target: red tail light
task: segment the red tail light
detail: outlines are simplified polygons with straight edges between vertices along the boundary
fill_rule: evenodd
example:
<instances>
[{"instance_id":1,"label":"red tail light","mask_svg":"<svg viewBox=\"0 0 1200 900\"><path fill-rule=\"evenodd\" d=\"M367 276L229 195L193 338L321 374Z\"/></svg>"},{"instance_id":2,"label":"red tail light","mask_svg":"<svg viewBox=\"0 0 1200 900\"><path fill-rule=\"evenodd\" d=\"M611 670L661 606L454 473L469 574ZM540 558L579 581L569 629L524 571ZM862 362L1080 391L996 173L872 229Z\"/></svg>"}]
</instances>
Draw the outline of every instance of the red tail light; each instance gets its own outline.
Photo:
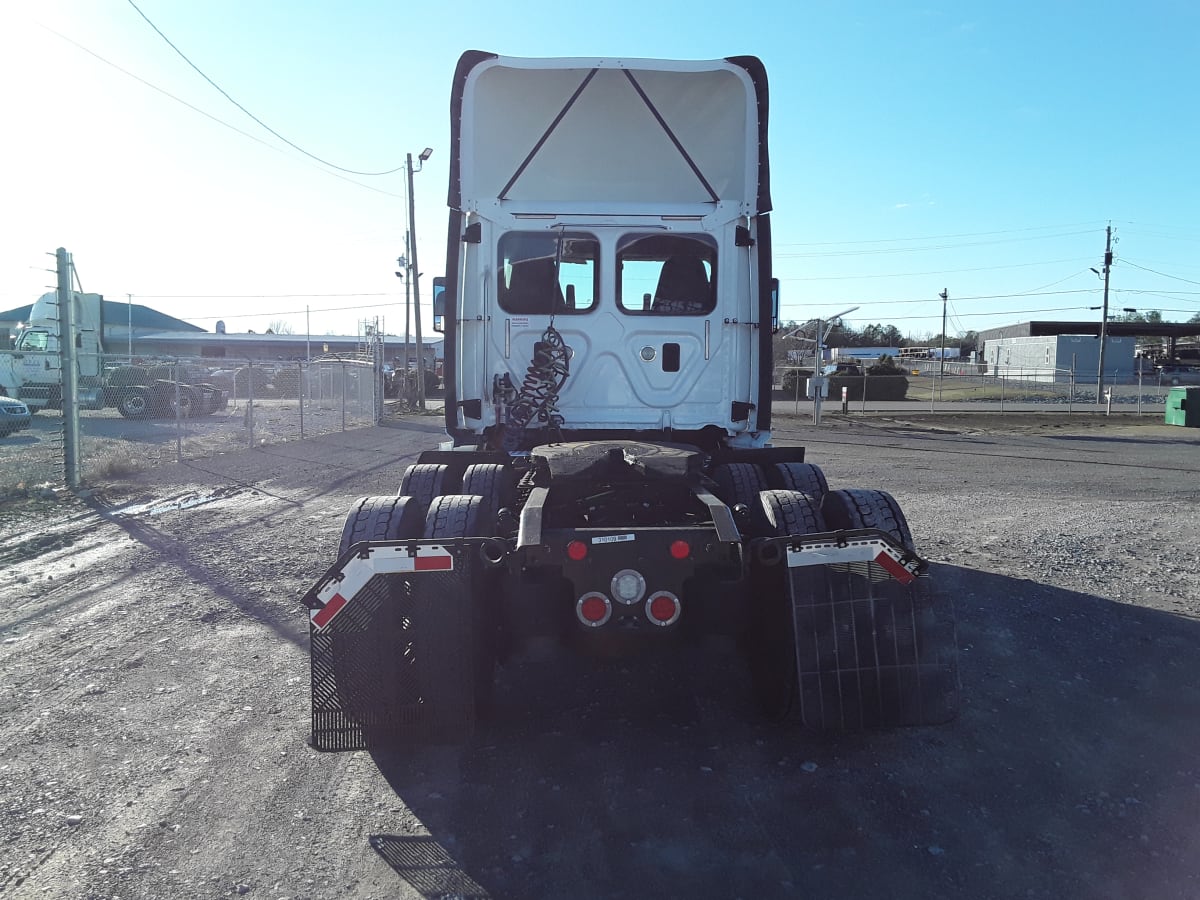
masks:
<instances>
[{"instance_id":1,"label":"red tail light","mask_svg":"<svg viewBox=\"0 0 1200 900\"><path fill-rule=\"evenodd\" d=\"M650 596L646 605L646 615L650 622L656 625L665 627L674 623L679 617L681 613L681 605L677 596L667 591L659 591Z\"/></svg>"},{"instance_id":2,"label":"red tail light","mask_svg":"<svg viewBox=\"0 0 1200 900\"><path fill-rule=\"evenodd\" d=\"M671 543L669 550L672 557L678 560L686 559L690 555L691 549L687 541L681 540L676 540Z\"/></svg>"},{"instance_id":3,"label":"red tail light","mask_svg":"<svg viewBox=\"0 0 1200 900\"><path fill-rule=\"evenodd\" d=\"M577 562L586 558L588 551L588 547L583 541L577 540L573 540L567 545L566 552L570 559Z\"/></svg>"},{"instance_id":4,"label":"red tail light","mask_svg":"<svg viewBox=\"0 0 1200 900\"><path fill-rule=\"evenodd\" d=\"M589 627L598 627L604 625L612 616L612 604L608 597L598 592L591 592L583 595L577 600L577 616L582 623Z\"/></svg>"}]
</instances>

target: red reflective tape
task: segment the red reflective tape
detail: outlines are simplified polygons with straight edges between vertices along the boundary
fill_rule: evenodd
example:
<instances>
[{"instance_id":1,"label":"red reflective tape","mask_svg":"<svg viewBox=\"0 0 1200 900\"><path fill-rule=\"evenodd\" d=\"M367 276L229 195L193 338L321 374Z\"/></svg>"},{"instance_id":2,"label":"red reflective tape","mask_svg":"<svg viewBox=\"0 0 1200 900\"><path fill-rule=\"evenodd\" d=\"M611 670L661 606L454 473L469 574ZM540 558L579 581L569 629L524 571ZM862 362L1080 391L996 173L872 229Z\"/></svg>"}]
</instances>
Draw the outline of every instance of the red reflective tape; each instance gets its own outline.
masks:
<instances>
[{"instance_id":1,"label":"red reflective tape","mask_svg":"<svg viewBox=\"0 0 1200 900\"><path fill-rule=\"evenodd\" d=\"M417 555L414 560L414 571L427 571L450 570L453 568L453 560L451 556L447 555L429 555L425 556Z\"/></svg>"},{"instance_id":2,"label":"red reflective tape","mask_svg":"<svg viewBox=\"0 0 1200 900\"><path fill-rule=\"evenodd\" d=\"M878 564L888 571L890 575L902 584L907 584L913 581L915 577L911 572L889 554L882 550L875 559L876 564Z\"/></svg>"},{"instance_id":3,"label":"red reflective tape","mask_svg":"<svg viewBox=\"0 0 1200 900\"><path fill-rule=\"evenodd\" d=\"M327 602L325 606L314 615L312 621L319 629L328 624L337 613L347 604L348 600L336 592L333 597Z\"/></svg>"}]
</instances>

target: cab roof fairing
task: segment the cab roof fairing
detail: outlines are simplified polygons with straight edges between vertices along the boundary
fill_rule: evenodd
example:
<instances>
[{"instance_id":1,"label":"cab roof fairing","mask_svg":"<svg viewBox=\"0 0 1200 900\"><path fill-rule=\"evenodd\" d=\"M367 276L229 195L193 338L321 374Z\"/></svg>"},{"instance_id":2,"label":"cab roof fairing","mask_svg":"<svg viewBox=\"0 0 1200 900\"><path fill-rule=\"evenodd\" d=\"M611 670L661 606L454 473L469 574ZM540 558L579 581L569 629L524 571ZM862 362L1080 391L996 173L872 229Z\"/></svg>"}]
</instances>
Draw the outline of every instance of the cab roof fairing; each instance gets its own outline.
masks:
<instances>
[{"instance_id":1,"label":"cab roof fairing","mask_svg":"<svg viewBox=\"0 0 1200 900\"><path fill-rule=\"evenodd\" d=\"M524 59L468 50L460 59L452 93L449 204L453 209L490 214L540 213L640 215L712 215L751 216L771 210L767 145L767 82L762 64L755 56L702 61L589 58Z\"/></svg>"}]
</instances>

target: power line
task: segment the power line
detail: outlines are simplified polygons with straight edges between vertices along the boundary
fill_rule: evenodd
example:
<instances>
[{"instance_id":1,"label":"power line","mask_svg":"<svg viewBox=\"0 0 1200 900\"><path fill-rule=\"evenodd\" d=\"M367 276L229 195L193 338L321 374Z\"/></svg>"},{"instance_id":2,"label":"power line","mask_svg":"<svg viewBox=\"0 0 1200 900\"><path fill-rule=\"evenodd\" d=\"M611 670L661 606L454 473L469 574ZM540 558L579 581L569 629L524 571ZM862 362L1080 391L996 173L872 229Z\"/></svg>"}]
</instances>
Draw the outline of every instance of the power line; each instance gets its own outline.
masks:
<instances>
[{"instance_id":1,"label":"power line","mask_svg":"<svg viewBox=\"0 0 1200 900\"><path fill-rule=\"evenodd\" d=\"M995 312L972 312L960 314L963 317L985 317L1008 316L1041 313L1071 311L1080 311L1088 309L1088 307L1063 307L1059 308L1049 308L999 311ZM889 321L897 321L938 319L935 313L925 315L895 316L889 317Z\"/></svg>"},{"instance_id":2,"label":"power line","mask_svg":"<svg viewBox=\"0 0 1200 900\"><path fill-rule=\"evenodd\" d=\"M340 292L338 293L306 294L293 293L279 294L217 294L167 295L133 294L140 299L285 299L308 298L349 297L377 297L394 296L388 292Z\"/></svg>"},{"instance_id":3,"label":"power line","mask_svg":"<svg viewBox=\"0 0 1200 900\"><path fill-rule=\"evenodd\" d=\"M313 154L291 141L269 126L243 106L210 78L197 66L158 28L132 0L126 0L157 34L195 71L235 106L263 128L296 150L328 167L350 174L364 176L381 176L395 173L403 170L405 166L399 166L385 171L369 172L349 169L337 165Z\"/></svg>"},{"instance_id":4,"label":"power line","mask_svg":"<svg viewBox=\"0 0 1200 900\"><path fill-rule=\"evenodd\" d=\"M402 301L398 298L390 303L369 304L353 306L321 308L305 308L293 310L272 310L264 312L250 313L187 315L187 319L198 319L202 320L215 319L225 320L250 318L265 319L284 316L303 315L313 313L340 313L383 308L390 308L397 305Z\"/></svg>"},{"instance_id":5,"label":"power line","mask_svg":"<svg viewBox=\"0 0 1200 900\"><path fill-rule=\"evenodd\" d=\"M1185 226L1138 222L1126 220L1118 223L1126 226L1126 230L1132 229L1134 233L1142 234L1176 240L1200 240L1200 229ZM1165 231L1175 230L1185 232L1185 234L1171 234L1160 231L1150 231L1142 229L1161 229ZM1194 232L1190 236L1187 232Z\"/></svg>"},{"instance_id":6,"label":"power line","mask_svg":"<svg viewBox=\"0 0 1200 900\"><path fill-rule=\"evenodd\" d=\"M955 298L959 301L1020 298L1084 293L1089 294L1098 292L1100 288L1091 288L1060 291L1050 291L1014 293L991 295L960 296ZM901 299L856 300L848 299L837 301L838 304L849 303L864 305L922 304L934 301L925 298L917 299ZM785 306L796 305L833 305L833 303L822 303L806 304L798 303L784 303Z\"/></svg>"},{"instance_id":7,"label":"power line","mask_svg":"<svg viewBox=\"0 0 1200 900\"><path fill-rule=\"evenodd\" d=\"M776 246L840 246L860 244L891 243L898 243L908 241L916 241L950 239L965 237L976 237L1062 229L1082 227L1095 224L1087 222L1048 226L1032 226L1023 228L980 232L973 232L884 239L874 239L851 241L804 242L776 244Z\"/></svg>"},{"instance_id":8,"label":"power line","mask_svg":"<svg viewBox=\"0 0 1200 900\"><path fill-rule=\"evenodd\" d=\"M124 68L71 38L40 22L34 22L40 27L98 60L127 76L177 102L199 114L275 152L285 155L281 149L217 117ZM362 188L382 194L386 196L400 198L401 195L355 181L340 174L323 169L317 170Z\"/></svg>"},{"instance_id":9,"label":"power line","mask_svg":"<svg viewBox=\"0 0 1200 900\"><path fill-rule=\"evenodd\" d=\"M960 249L965 247L984 246L1071 236L1092 234L1091 230L1061 233L1054 235L1041 235L1032 237L1010 238L990 241L967 242L952 244L945 244L920 247L905 247L802 253L775 253L776 258L822 258L935 251Z\"/></svg>"},{"instance_id":10,"label":"power line","mask_svg":"<svg viewBox=\"0 0 1200 900\"><path fill-rule=\"evenodd\" d=\"M993 266L966 268L947 270L897 273L850 275L815 276L805 276L781 278L782 281L795 282L802 281L853 280L885 278L916 277L986 271L990 271L1078 262L1089 260L1092 257L1074 257L1076 258L1036 262L1031 262Z\"/></svg>"},{"instance_id":11,"label":"power line","mask_svg":"<svg viewBox=\"0 0 1200 900\"><path fill-rule=\"evenodd\" d=\"M1174 280L1181 281L1187 283L1200 285L1200 281L1193 280L1171 275L1130 262L1127 258L1122 257L1122 262L1127 265L1164 277Z\"/></svg>"}]
</instances>

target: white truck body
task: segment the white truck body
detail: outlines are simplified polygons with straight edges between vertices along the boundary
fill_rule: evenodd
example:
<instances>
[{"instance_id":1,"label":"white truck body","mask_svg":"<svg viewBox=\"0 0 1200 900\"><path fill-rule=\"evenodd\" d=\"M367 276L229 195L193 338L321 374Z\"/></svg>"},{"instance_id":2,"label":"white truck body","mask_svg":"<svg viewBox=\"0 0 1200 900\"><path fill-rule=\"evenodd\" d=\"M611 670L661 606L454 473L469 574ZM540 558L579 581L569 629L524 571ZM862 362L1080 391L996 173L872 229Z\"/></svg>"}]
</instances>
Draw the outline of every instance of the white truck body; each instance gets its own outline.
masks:
<instances>
[{"instance_id":1,"label":"white truck body","mask_svg":"<svg viewBox=\"0 0 1200 900\"><path fill-rule=\"evenodd\" d=\"M553 324L568 348L569 371L555 399L563 434L685 434L709 429L730 445L759 446L769 438L769 339L772 311L768 220L770 204L766 158L766 83L757 60L521 59L467 53L455 80L447 287L448 406L448 429L463 444L488 436L507 420L502 385L521 386L547 325ZM693 286L687 297L662 298L672 272ZM553 274L544 275L530 294L527 277L556 268L559 297L552 294Z\"/></svg>"},{"instance_id":2,"label":"white truck body","mask_svg":"<svg viewBox=\"0 0 1200 900\"><path fill-rule=\"evenodd\" d=\"M103 296L72 291L75 365L77 372L76 394L81 408L93 410L115 407L125 418L138 419L164 415L187 417L211 414L227 406L230 393L192 377L197 374L175 364L139 365L106 363L103 339ZM61 408L63 396L61 338L63 325L57 293L46 293L33 304L28 325L23 328L13 351L0 352L0 391L24 402L33 412Z\"/></svg>"},{"instance_id":3,"label":"white truck body","mask_svg":"<svg viewBox=\"0 0 1200 900\"><path fill-rule=\"evenodd\" d=\"M61 379L61 321L58 293L50 292L41 296L32 306L29 321L18 337L14 350L0 352L0 389L9 396L22 399L34 412L58 404ZM81 388L81 402L87 407L100 403L98 389L103 373L103 349L102 294L72 292L73 316L76 334L75 353Z\"/></svg>"}]
</instances>

